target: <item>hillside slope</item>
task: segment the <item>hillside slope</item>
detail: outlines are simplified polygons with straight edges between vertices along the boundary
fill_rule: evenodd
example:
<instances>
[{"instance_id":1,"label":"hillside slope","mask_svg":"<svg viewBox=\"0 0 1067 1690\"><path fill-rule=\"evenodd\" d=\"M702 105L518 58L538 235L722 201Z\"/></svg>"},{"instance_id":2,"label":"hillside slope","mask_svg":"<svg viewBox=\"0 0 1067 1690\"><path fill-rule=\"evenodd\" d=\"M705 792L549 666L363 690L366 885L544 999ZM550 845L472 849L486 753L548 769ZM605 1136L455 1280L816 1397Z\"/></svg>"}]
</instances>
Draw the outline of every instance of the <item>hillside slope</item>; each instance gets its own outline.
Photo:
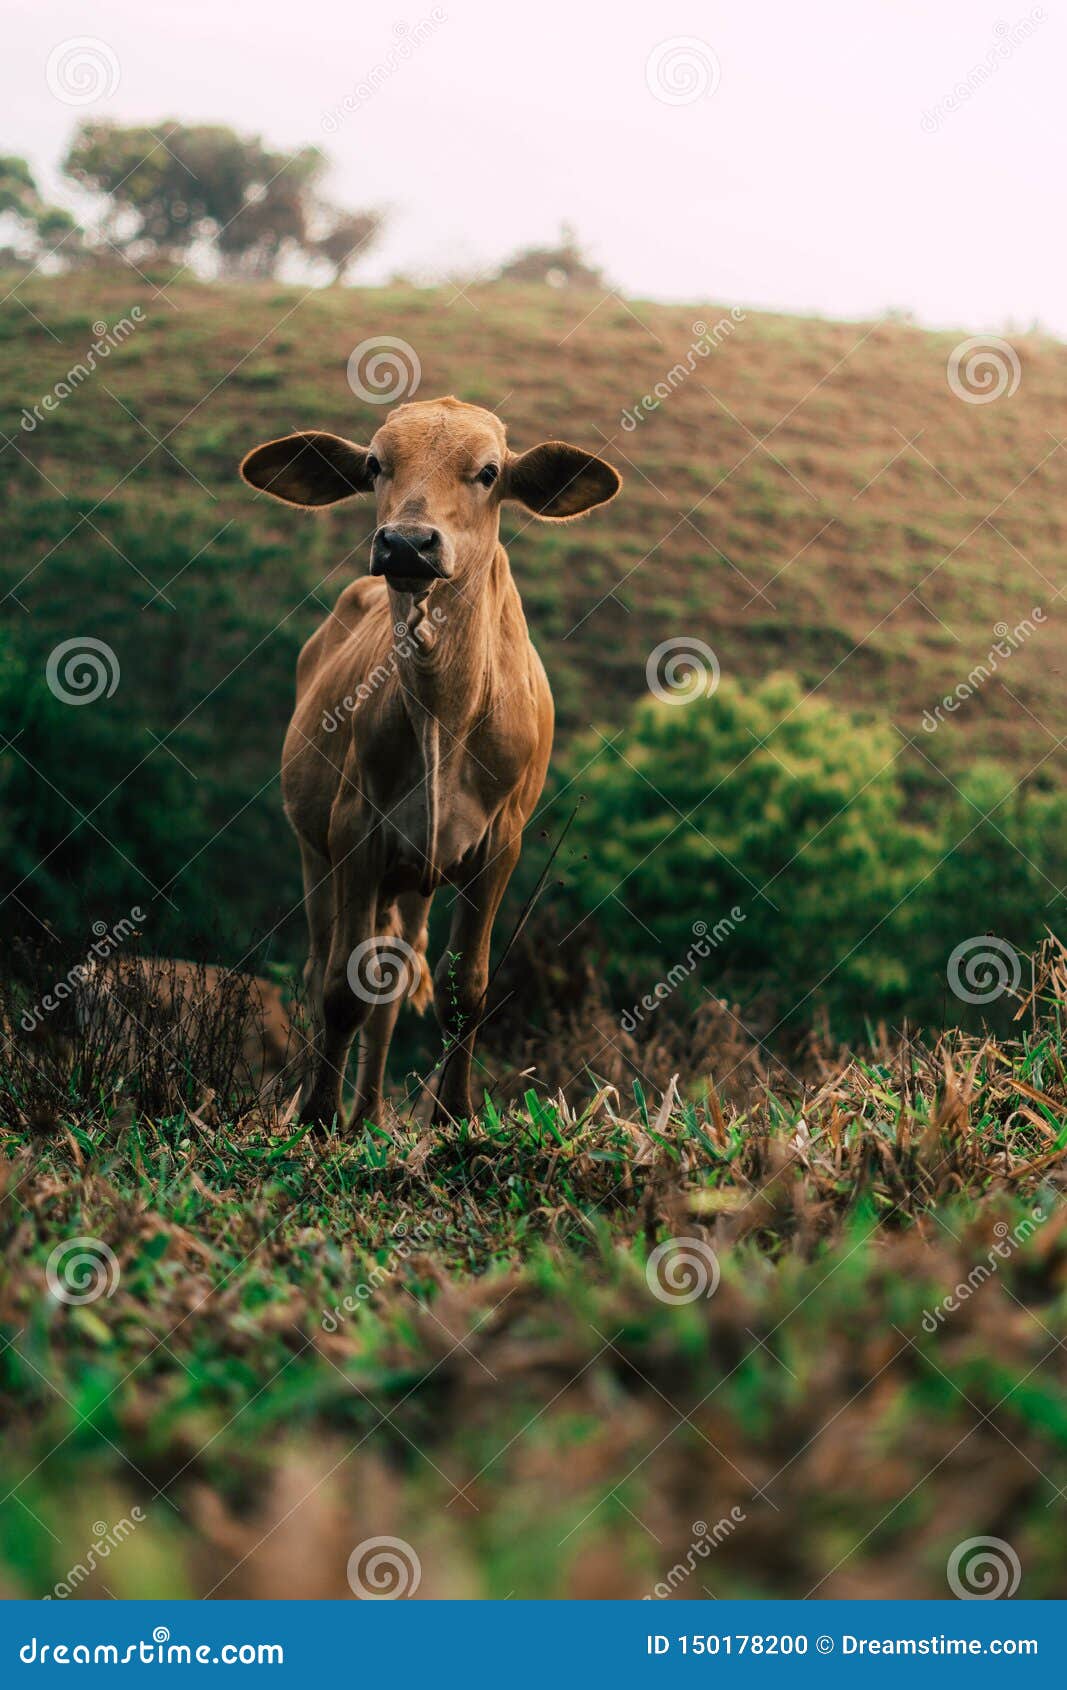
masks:
<instances>
[{"instance_id":1,"label":"hillside slope","mask_svg":"<svg viewBox=\"0 0 1067 1690\"><path fill-rule=\"evenodd\" d=\"M87 635L108 641L122 662L118 703L166 743L176 780L195 779L209 796L218 883L241 885L278 839L277 754L290 703L294 654L347 579L365 568L373 512L360 502L308 519L253 496L236 479L236 461L255 441L310 424L368 438L384 410L353 395L345 374L353 347L386 334L407 341L421 364L420 396L452 392L501 412L518 447L558 434L604 452L627 477L621 499L583 523L556 529L507 510L504 533L558 701L561 748L587 724L617 725L628 702L645 693L647 656L662 640L692 636L712 646L724 674L746 680L783 667L824 697L893 721L917 746L906 754L916 776L934 788L977 754L996 754L1021 778L1051 783L1061 768L1067 460L1062 437L1067 348L1035 335L1014 340L1020 383L991 403L968 403L951 390L946 365L959 336L927 334L900 322L854 325L501 286L467 291L233 288L181 283L162 291L134 275L24 279L2 307L8 406L1 454L5 612L15 644L38 666L59 639ZM986 661L998 632L1031 618L1030 630L934 733L923 716ZM101 327L131 321L135 306L142 320L50 409L42 401L86 355ZM288 911L297 887L289 858L277 905Z\"/></svg>"},{"instance_id":2,"label":"hillside slope","mask_svg":"<svg viewBox=\"0 0 1067 1690\"><path fill-rule=\"evenodd\" d=\"M401 335L418 353L422 397L448 391L501 412L517 445L560 433L602 450L628 475L624 499L593 522L559 532L512 517L513 555L538 638L548 653L569 721L643 691L645 656L658 639L690 631L712 642L726 671L754 675L780 664L852 703L892 712L905 732L988 652L998 622L1013 626L1037 604L1055 623L958 717L953 730L977 747L1026 755L1046 750L1062 690L1064 543L1067 532L1067 348L1035 337L1015 341L1022 368L1018 391L989 403L965 403L950 390L945 365L958 336L928 334L897 322L855 325L496 287L457 296L420 290L297 290L179 285L162 294L122 277L27 282L5 307L9 408L2 462L7 500L56 500L73 517L98 498L109 516L179 499L243 527L250 543L277 541L303 556L309 586L357 545L329 586L361 567L370 514L351 507L324 517L314 537L237 485L234 461L257 437L312 424L366 437L383 411L354 397L344 374L351 349L367 337ZM89 350L95 322L116 323L139 304L145 320L88 380L27 436L17 418ZM22 601L49 595L46 545L23 533L19 568L35 570ZM641 403L659 385L666 396L654 411ZM298 617L303 631L318 615L314 604Z\"/></svg>"}]
</instances>

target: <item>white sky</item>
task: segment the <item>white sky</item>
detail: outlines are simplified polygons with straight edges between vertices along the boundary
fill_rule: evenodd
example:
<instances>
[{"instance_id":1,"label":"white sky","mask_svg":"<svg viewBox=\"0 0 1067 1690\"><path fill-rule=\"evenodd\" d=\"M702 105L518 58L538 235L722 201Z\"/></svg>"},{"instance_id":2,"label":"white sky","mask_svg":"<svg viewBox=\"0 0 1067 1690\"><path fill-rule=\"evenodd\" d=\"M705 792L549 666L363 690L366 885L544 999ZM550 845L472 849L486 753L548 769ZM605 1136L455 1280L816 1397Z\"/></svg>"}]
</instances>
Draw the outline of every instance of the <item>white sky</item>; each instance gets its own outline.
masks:
<instances>
[{"instance_id":1,"label":"white sky","mask_svg":"<svg viewBox=\"0 0 1067 1690\"><path fill-rule=\"evenodd\" d=\"M146 122L170 118L227 122L283 148L316 141L334 160L330 189L338 200L390 209L388 238L358 274L369 282L395 272L479 268L530 242L549 241L567 219L612 280L627 294L858 316L909 308L925 323L991 330L1038 321L1067 336L1063 81L1067 52L1067 0L1004 0L1000 11L974 0L748 0L723 3L551 0L521 6L502 0L439 0L445 18L367 102L328 133L322 122L386 58L402 30L431 15L436 0L107 0L6 0L0 102L5 118L0 150L24 153L59 198L55 166L79 116ZM117 90L87 106L66 105L50 91L45 67L58 44L88 35L106 42L120 69ZM713 55L722 71L715 89L686 105L667 104L649 92L645 65L662 41L693 37L706 81ZM1011 49L968 101L938 124L923 121L1001 42ZM1013 47L1003 30L1034 18L1030 37Z\"/></svg>"}]
</instances>

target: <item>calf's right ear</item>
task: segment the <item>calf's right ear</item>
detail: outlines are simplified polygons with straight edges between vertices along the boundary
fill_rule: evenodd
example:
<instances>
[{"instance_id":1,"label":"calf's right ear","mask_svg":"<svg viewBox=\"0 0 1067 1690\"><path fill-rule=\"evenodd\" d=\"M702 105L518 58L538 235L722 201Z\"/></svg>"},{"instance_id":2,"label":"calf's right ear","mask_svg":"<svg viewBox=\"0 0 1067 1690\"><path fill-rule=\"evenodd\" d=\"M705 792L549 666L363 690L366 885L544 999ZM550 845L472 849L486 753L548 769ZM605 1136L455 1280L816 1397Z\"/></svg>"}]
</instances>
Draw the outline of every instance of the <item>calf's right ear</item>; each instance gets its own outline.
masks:
<instances>
[{"instance_id":1,"label":"calf's right ear","mask_svg":"<svg viewBox=\"0 0 1067 1690\"><path fill-rule=\"evenodd\" d=\"M305 508L323 507L374 488L367 466L370 455L366 449L328 432L306 431L264 443L251 450L240 464L240 474L248 484L290 504Z\"/></svg>"}]
</instances>

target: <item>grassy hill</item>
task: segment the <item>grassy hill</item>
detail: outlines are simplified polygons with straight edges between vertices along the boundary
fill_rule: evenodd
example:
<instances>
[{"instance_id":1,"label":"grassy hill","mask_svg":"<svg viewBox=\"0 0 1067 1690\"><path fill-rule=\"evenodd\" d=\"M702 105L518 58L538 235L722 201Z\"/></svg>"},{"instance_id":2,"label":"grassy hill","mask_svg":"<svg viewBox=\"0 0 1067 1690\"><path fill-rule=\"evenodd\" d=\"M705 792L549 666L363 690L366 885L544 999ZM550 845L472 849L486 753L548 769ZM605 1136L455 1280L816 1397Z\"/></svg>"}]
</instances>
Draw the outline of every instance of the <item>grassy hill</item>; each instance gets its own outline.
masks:
<instances>
[{"instance_id":1,"label":"grassy hill","mask_svg":"<svg viewBox=\"0 0 1067 1690\"><path fill-rule=\"evenodd\" d=\"M903 323L844 324L750 313L737 321L718 306L668 306L497 285L460 295L411 289L322 291L180 284L162 294L125 277L27 281L4 309L10 444L2 454L7 519L19 524L6 570L28 578L18 596L33 614L50 600L58 564L74 552L84 561L135 525L147 531L132 560L150 597L207 537L210 549L195 576L244 568L231 587L251 600L271 585L263 571L281 552L294 555L301 584L325 599L366 560L367 508L346 507L307 526L253 498L235 482L235 460L259 437L311 424L366 438L383 412L354 398L344 376L350 351L370 335L402 335L422 361L421 396L448 391L501 412L517 446L559 433L606 452L627 476L625 495L609 513L559 533L512 515L513 561L562 704L564 731L643 692L645 656L658 639L690 631L712 643L726 673L752 677L785 665L809 686L892 719L913 735L925 710L987 654L995 627L1044 606L1053 624L951 724L962 743L1029 762L1048 751L1062 693L1064 545L1067 534L1067 456L1063 450L1067 348L1033 336L1016 340L1022 372L1018 391L987 404L965 404L949 390L945 364L960 335L925 333ZM88 381L27 437L16 421L92 344L94 322L116 323L138 304L146 320ZM719 323L719 341L651 412L639 404ZM304 635L320 612L314 600L288 606L295 633ZM280 724L285 706L264 696L264 709ZM113 553L117 593L129 588L119 558ZM207 648L222 644L216 629L199 631Z\"/></svg>"},{"instance_id":2,"label":"grassy hill","mask_svg":"<svg viewBox=\"0 0 1067 1690\"><path fill-rule=\"evenodd\" d=\"M1037 336L1018 338L1019 388L988 404L968 404L951 392L945 366L959 335L924 333L904 323L848 324L522 288L329 290L178 284L163 291L131 274L22 280L0 318L10 402L0 454L5 542L0 567L10 641L37 676L56 641L86 634L112 645L122 676L99 721L121 723L91 780L22 722L17 773L56 809L52 833L76 835L47 858L57 884L78 887L89 862L107 908L139 891L155 901L154 948L180 947L194 927L243 955L251 928L270 954L296 958L302 939L295 855L280 816L276 772L297 650L351 574L365 569L373 513L360 501L311 520L254 497L236 479L236 461L256 440L310 424L368 438L383 411L354 397L345 376L350 351L369 336L401 335L421 360L423 397L450 391L499 411L517 447L558 434L603 451L627 477L622 498L586 522L556 530L507 511L504 533L560 710L556 768L576 733L592 724L614 730L646 688L646 658L663 639L693 635L715 649L723 674L746 686L777 669L793 671L804 689L899 729L900 771L936 805L952 801L954 784L976 756L996 755L1024 785L1055 787L1062 772L1063 611L1067 455L1061 445L1067 348ZM122 869L108 843L110 809L147 781L162 781L167 814L195 816L182 840L179 820L124 851L137 873ZM923 714L985 662L998 630L1017 627L1037 606L1045 618L933 734L922 729ZM18 420L84 357L101 327L129 321L135 306L143 317L106 358L29 431ZM30 873L51 835L30 844L21 896L34 915L49 912Z\"/></svg>"}]
</instances>

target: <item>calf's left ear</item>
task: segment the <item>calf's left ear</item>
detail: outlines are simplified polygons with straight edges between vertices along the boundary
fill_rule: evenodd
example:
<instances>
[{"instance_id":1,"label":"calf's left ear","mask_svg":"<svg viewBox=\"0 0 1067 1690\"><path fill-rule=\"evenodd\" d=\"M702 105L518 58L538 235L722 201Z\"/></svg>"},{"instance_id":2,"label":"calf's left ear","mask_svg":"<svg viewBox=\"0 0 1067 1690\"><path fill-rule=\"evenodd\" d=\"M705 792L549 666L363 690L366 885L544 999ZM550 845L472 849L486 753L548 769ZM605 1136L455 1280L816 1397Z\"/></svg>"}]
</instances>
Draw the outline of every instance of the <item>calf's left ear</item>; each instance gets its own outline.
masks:
<instances>
[{"instance_id":1,"label":"calf's left ear","mask_svg":"<svg viewBox=\"0 0 1067 1690\"><path fill-rule=\"evenodd\" d=\"M321 431L306 431L262 444L248 453L239 466L241 476L248 484L285 502L305 508L322 507L373 489L374 482L367 469L368 453L366 449L333 434Z\"/></svg>"},{"instance_id":2,"label":"calf's left ear","mask_svg":"<svg viewBox=\"0 0 1067 1690\"><path fill-rule=\"evenodd\" d=\"M608 501L618 493L622 484L621 478L614 468L600 458L563 442L553 441L540 444L517 456L509 456L504 473L503 497L517 499L535 514L546 519L567 520Z\"/></svg>"}]
</instances>

